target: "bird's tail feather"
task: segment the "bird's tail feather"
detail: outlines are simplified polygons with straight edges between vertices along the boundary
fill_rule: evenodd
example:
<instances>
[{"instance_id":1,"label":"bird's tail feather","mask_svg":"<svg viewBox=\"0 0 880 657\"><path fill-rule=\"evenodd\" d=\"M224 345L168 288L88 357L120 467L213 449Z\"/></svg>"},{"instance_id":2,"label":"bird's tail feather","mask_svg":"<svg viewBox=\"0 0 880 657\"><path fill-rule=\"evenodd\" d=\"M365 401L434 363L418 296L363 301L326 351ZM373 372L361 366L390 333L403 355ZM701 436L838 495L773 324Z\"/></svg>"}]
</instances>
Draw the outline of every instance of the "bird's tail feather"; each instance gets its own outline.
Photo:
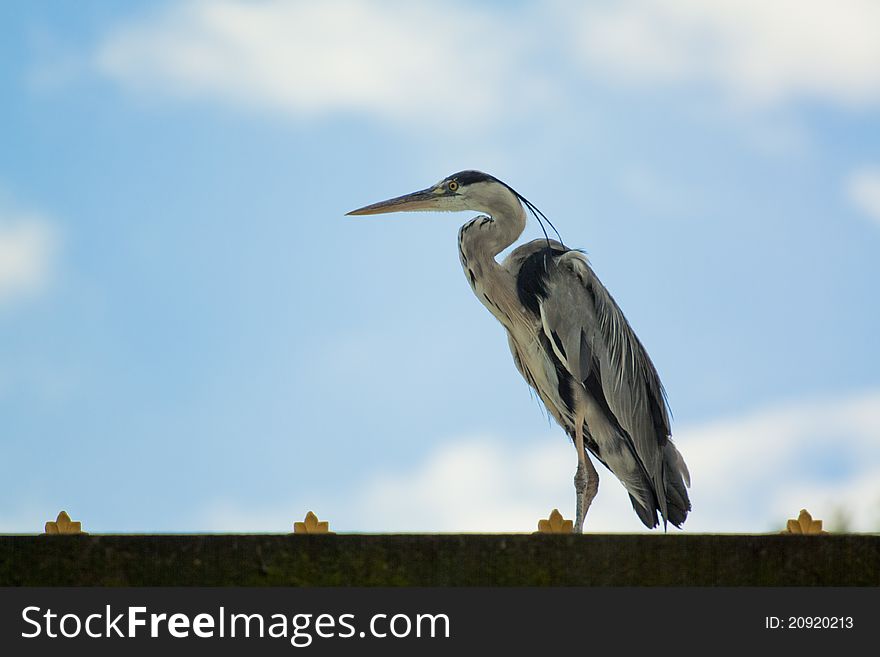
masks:
<instances>
[{"instance_id":1,"label":"bird's tail feather","mask_svg":"<svg viewBox=\"0 0 880 657\"><path fill-rule=\"evenodd\" d=\"M650 510L647 508L630 493L630 500L634 510L643 524L650 529L652 529L657 526L658 522L657 517L657 504L652 504ZM652 502L654 499L652 495Z\"/></svg>"},{"instance_id":2,"label":"bird's tail feather","mask_svg":"<svg viewBox=\"0 0 880 657\"><path fill-rule=\"evenodd\" d=\"M684 522L691 508L687 488L690 484L690 475L682 457L672 443L668 441L663 451L662 473L661 482L665 499L665 505L661 504L654 486L648 485L641 488L640 494L647 498L643 502L630 493L630 500L634 510L644 525L650 529L658 525L658 510L665 526L668 522L679 528Z\"/></svg>"},{"instance_id":3,"label":"bird's tail feather","mask_svg":"<svg viewBox=\"0 0 880 657\"><path fill-rule=\"evenodd\" d=\"M690 486L690 474L682 457L671 441L664 446L663 455L664 484L667 509L667 520L677 527L681 526L692 508L686 488Z\"/></svg>"}]
</instances>

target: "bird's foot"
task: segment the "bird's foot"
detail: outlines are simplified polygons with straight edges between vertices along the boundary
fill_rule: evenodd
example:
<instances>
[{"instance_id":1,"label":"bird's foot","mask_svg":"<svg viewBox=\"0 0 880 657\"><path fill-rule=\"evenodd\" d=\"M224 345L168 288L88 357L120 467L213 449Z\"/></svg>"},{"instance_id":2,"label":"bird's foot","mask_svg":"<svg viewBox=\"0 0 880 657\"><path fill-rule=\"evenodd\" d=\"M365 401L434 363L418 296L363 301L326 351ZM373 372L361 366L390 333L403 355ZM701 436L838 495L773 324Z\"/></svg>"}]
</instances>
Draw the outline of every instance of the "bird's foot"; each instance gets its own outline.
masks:
<instances>
[{"instance_id":1,"label":"bird's foot","mask_svg":"<svg viewBox=\"0 0 880 657\"><path fill-rule=\"evenodd\" d=\"M576 533L583 533L583 526L585 517L598 491L598 474L591 463L587 466L583 462L579 462L574 481L576 492L576 514L573 531Z\"/></svg>"}]
</instances>

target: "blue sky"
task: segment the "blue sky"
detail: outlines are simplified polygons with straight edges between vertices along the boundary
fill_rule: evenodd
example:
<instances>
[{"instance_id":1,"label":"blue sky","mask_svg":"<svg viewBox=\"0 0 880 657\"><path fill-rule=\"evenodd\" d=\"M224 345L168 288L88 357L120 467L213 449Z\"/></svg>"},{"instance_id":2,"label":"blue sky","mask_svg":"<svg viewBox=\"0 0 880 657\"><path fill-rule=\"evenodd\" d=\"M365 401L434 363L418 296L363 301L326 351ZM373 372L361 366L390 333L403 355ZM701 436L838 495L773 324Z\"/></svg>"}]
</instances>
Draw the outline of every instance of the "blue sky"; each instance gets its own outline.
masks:
<instances>
[{"instance_id":1,"label":"blue sky","mask_svg":"<svg viewBox=\"0 0 880 657\"><path fill-rule=\"evenodd\" d=\"M575 453L529 395L512 364L502 329L468 292L454 245L464 214L344 218L353 207L424 187L461 168L484 169L516 187L551 218L569 245L583 247L650 351L668 390L680 447L694 474L692 531L767 531L806 506L818 516L845 513L856 529L880 528L880 313L877 300L880 261L880 11L872 2L696 2L552 3L222 2L207 3L7 2L0 9L0 421L0 531L35 532L62 507L92 531L286 531L311 508L338 530L528 530L554 506L572 515ZM595 531L640 531L622 488L608 473L586 524Z\"/></svg>"}]
</instances>

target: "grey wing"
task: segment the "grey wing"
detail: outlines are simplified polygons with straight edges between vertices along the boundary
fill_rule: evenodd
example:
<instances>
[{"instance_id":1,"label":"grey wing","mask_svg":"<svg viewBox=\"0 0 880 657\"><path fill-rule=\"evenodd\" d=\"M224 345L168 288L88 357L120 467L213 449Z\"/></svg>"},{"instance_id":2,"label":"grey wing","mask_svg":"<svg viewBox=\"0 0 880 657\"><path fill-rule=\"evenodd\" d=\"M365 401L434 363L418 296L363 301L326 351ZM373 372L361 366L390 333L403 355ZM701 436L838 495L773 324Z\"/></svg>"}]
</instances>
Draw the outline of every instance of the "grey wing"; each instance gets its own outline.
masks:
<instances>
[{"instance_id":1,"label":"grey wing","mask_svg":"<svg viewBox=\"0 0 880 657\"><path fill-rule=\"evenodd\" d=\"M670 423L665 393L654 365L619 308L580 252L567 251L554 260L555 265L547 268L546 293L540 304L542 326L557 355L571 375L595 397L601 396L614 419L626 433L649 478L663 518L680 526L691 507L685 487L690 485L689 474L683 459L670 440Z\"/></svg>"}]
</instances>

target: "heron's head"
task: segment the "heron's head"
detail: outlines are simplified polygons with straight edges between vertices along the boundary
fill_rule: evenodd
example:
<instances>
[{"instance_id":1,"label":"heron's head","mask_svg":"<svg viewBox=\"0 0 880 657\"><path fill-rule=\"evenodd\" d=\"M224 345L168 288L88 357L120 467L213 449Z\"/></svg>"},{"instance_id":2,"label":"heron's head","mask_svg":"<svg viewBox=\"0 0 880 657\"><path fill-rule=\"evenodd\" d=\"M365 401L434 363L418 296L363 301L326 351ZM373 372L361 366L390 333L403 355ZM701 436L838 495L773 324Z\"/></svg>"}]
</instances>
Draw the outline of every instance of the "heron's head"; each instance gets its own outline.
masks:
<instances>
[{"instance_id":1,"label":"heron's head","mask_svg":"<svg viewBox=\"0 0 880 657\"><path fill-rule=\"evenodd\" d=\"M412 193L376 203L348 212L347 215L368 215L398 212L421 211L477 211L492 214L503 205L514 204L519 207L520 196L507 185L490 175L477 171L469 170L450 175L431 187Z\"/></svg>"}]
</instances>

